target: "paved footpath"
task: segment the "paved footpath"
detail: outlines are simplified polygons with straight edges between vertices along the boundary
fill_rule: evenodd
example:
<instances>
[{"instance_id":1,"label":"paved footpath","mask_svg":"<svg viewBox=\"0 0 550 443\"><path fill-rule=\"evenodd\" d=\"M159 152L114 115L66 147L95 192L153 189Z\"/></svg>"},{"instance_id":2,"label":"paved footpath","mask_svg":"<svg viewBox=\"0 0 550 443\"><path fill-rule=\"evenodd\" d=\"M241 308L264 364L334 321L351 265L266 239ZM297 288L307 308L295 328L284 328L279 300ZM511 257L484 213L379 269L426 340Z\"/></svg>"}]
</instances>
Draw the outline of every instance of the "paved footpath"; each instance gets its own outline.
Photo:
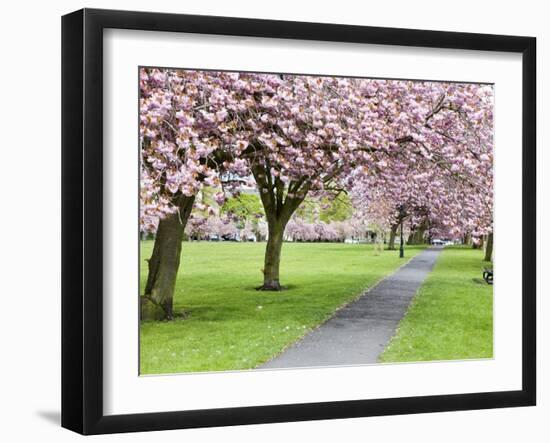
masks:
<instances>
[{"instance_id":1,"label":"paved footpath","mask_svg":"<svg viewBox=\"0 0 550 443\"><path fill-rule=\"evenodd\" d=\"M387 277L356 300L336 312L334 316L269 362L259 367L261 369L366 364L376 363L379 356L393 335L399 322L405 313L416 292L432 269L440 253L443 248L429 248L420 253L394 273Z\"/></svg>"}]
</instances>

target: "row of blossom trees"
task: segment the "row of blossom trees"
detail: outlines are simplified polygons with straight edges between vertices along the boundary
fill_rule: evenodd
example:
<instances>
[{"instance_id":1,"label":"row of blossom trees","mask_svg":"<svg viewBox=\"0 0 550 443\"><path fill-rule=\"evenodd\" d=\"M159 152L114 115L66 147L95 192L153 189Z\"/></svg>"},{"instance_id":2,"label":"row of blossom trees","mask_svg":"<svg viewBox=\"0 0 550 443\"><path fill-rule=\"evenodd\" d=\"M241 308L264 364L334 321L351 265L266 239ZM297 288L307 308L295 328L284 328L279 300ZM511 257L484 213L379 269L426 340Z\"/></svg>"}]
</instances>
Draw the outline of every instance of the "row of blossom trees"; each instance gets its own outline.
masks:
<instances>
[{"instance_id":1,"label":"row of blossom trees","mask_svg":"<svg viewBox=\"0 0 550 443\"><path fill-rule=\"evenodd\" d=\"M208 206L195 202L192 212L187 222L184 232L190 240L214 240L225 239L243 241L265 241L268 235L267 226L263 213L255 213L251 216L245 213L247 208L236 204L219 206L215 203ZM330 241L341 242L347 239L365 239L368 227L365 220L349 216L342 220L334 219L326 221L321 220L319 216L321 202L314 202L309 204L313 207L313 214L295 214L286 226L284 236L285 241L301 241L305 242L320 241Z\"/></svg>"},{"instance_id":2,"label":"row of blossom trees","mask_svg":"<svg viewBox=\"0 0 550 443\"><path fill-rule=\"evenodd\" d=\"M221 206L227 197L238 195L242 187L255 187L260 197L268 230L261 290L281 290L279 267L284 236L289 222L294 233L298 221L292 217L306 198L349 192L358 211L371 216L391 229L406 216L412 226L426 226L453 235L490 233L492 222L492 163L493 141L492 88L486 85L412 81L357 79L311 76L198 71L142 68L140 72L141 228L156 233L144 297L153 318L171 318L173 293L181 252L181 243L196 197L204 185L222 189L214 197Z\"/></svg>"}]
</instances>

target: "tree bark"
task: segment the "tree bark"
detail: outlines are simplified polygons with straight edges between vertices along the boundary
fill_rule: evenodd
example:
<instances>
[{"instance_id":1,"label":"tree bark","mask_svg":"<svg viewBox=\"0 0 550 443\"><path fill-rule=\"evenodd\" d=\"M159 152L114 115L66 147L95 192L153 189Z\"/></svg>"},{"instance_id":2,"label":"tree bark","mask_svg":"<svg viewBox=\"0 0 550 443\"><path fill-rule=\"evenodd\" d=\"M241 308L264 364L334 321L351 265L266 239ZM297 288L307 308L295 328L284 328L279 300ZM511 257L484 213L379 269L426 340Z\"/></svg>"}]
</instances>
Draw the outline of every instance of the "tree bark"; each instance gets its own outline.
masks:
<instances>
[{"instance_id":1,"label":"tree bark","mask_svg":"<svg viewBox=\"0 0 550 443\"><path fill-rule=\"evenodd\" d=\"M409 236L407 243L409 245L416 245L423 244L424 242L424 236L426 231L428 227L427 221L423 220L411 233Z\"/></svg>"},{"instance_id":2,"label":"tree bark","mask_svg":"<svg viewBox=\"0 0 550 443\"><path fill-rule=\"evenodd\" d=\"M388 250L395 250L395 241L398 225L399 227L399 224L395 224L391 226L389 239L388 244Z\"/></svg>"},{"instance_id":3,"label":"tree bark","mask_svg":"<svg viewBox=\"0 0 550 443\"><path fill-rule=\"evenodd\" d=\"M286 224L284 225L278 222L268 223L268 236L265 254L263 271L264 275L264 282L260 289L265 290L277 291L281 290L279 275L281 253L283 241L283 236Z\"/></svg>"},{"instance_id":4,"label":"tree bark","mask_svg":"<svg viewBox=\"0 0 550 443\"><path fill-rule=\"evenodd\" d=\"M492 232L488 234L487 239L485 250L485 255L484 260L487 261L492 261L493 245L494 240L493 236Z\"/></svg>"},{"instance_id":5,"label":"tree bark","mask_svg":"<svg viewBox=\"0 0 550 443\"><path fill-rule=\"evenodd\" d=\"M176 279L179 268L183 236L185 227L193 207L194 197L179 196L175 201L179 211L169 215L159 222L152 255L148 262L149 271L145 289L141 304L141 320L171 320L173 316L173 302Z\"/></svg>"},{"instance_id":6,"label":"tree bark","mask_svg":"<svg viewBox=\"0 0 550 443\"><path fill-rule=\"evenodd\" d=\"M419 232L418 243L419 244L424 244L426 243L425 236L425 231L424 229Z\"/></svg>"},{"instance_id":7,"label":"tree bark","mask_svg":"<svg viewBox=\"0 0 550 443\"><path fill-rule=\"evenodd\" d=\"M424 236L427 228L421 227L415 232L415 239L414 237L415 244L423 244L424 242Z\"/></svg>"},{"instance_id":8,"label":"tree bark","mask_svg":"<svg viewBox=\"0 0 550 443\"><path fill-rule=\"evenodd\" d=\"M423 242L425 230L421 229L422 228L418 228L409 234L409 236L407 242L408 245L415 245L422 244Z\"/></svg>"}]
</instances>

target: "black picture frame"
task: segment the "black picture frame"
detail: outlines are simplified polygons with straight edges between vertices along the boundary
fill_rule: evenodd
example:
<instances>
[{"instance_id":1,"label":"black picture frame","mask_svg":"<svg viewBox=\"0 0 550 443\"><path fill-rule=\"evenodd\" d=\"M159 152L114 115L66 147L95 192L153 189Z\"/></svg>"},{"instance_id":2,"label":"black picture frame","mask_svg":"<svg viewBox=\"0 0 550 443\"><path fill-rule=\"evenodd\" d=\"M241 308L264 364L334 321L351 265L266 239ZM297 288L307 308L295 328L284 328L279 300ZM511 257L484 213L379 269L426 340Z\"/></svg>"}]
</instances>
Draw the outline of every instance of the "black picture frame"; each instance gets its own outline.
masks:
<instances>
[{"instance_id":1,"label":"black picture frame","mask_svg":"<svg viewBox=\"0 0 550 443\"><path fill-rule=\"evenodd\" d=\"M536 38L525 37L369 27L191 15L83 9L64 16L62 20L62 426L83 434L95 434L340 418L480 409L536 405L536 399L536 203ZM103 250L103 122L103 30L109 28L308 40L435 48L447 48L522 53L523 76L522 81L522 197L522 254L522 390L511 391L298 404L277 405L106 416L103 412L103 344L102 340L103 314L102 286Z\"/></svg>"}]
</instances>

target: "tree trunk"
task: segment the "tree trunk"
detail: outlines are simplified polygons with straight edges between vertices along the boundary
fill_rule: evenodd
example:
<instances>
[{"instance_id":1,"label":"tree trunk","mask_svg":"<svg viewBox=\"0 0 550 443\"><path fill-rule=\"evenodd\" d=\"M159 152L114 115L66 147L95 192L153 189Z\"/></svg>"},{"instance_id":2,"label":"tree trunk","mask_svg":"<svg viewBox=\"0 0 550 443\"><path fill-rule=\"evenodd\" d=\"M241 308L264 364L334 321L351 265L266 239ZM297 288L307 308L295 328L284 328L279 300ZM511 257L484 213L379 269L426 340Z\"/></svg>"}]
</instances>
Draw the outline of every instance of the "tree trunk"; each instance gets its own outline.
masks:
<instances>
[{"instance_id":1,"label":"tree trunk","mask_svg":"<svg viewBox=\"0 0 550 443\"><path fill-rule=\"evenodd\" d=\"M388 250L395 250L395 240L398 226L400 226L397 224L395 224L391 226L389 239L388 244Z\"/></svg>"},{"instance_id":2,"label":"tree trunk","mask_svg":"<svg viewBox=\"0 0 550 443\"><path fill-rule=\"evenodd\" d=\"M171 214L159 222L152 255L148 262L149 272L143 298L141 304L141 320L171 320L173 316L173 302L176 279L179 268L183 236L185 227L193 206L194 197L187 197L179 196L176 201L178 212Z\"/></svg>"},{"instance_id":3,"label":"tree trunk","mask_svg":"<svg viewBox=\"0 0 550 443\"><path fill-rule=\"evenodd\" d=\"M485 255L484 260L487 261L492 261L493 245L494 240L493 236L492 232L488 234L487 239L485 251Z\"/></svg>"},{"instance_id":4,"label":"tree trunk","mask_svg":"<svg viewBox=\"0 0 550 443\"><path fill-rule=\"evenodd\" d=\"M263 237L262 236L259 228L253 228L253 232L255 236L257 242L263 241Z\"/></svg>"},{"instance_id":5,"label":"tree trunk","mask_svg":"<svg viewBox=\"0 0 550 443\"><path fill-rule=\"evenodd\" d=\"M428 224L426 219L424 219L410 234L408 239L407 244L412 245L416 245L423 244L424 242L424 236L426 231L428 227Z\"/></svg>"},{"instance_id":6,"label":"tree trunk","mask_svg":"<svg viewBox=\"0 0 550 443\"><path fill-rule=\"evenodd\" d=\"M265 254L263 274L264 274L264 280L263 284L259 289L264 290L279 291L281 288L279 277L280 260L283 241L283 234L286 226L279 222L268 223L268 237Z\"/></svg>"},{"instance_id":7,"label":"tree trunk","mask_svg":"<svg viewBox=\"0 0 550 443\"><path fill-rule=\"evenodd\" d=\"M281 287L279 276L279 271L284 232L286 226L292 215L303 201L309 191L311 184L308 180L302 179L285 183L277 176L272 174L269 159L265 159L265 164L259 163L251 169L254 176L262 203L268 226L268 234L263 271L264 277L263 285L256 289L260 290L279 291Z\"/></svg>"},{"instance_id":8,"label":"tree trunk","mask_svg":"<svg viewBox=\"0 0 550 443\"><path fill-rule=\"evenodd\" d=\"M416 233L417 234L416 241L415 245L416 244L423 244L424 242L424 238L426 230L426 228L422 227L421 228L420 227Z\"/></svg>"},{"instance_id":9,"label":"tree trunk","mask_svg":"<svg viewBox=\"0 0 550 443\"><path fill-rule=\"evenodd\" d=\"M422 243L424 234L424 230L422 228L418 228L412 233L412 237L410 239L409 245L417 245Z\"/></svg>"}]
</instances>

